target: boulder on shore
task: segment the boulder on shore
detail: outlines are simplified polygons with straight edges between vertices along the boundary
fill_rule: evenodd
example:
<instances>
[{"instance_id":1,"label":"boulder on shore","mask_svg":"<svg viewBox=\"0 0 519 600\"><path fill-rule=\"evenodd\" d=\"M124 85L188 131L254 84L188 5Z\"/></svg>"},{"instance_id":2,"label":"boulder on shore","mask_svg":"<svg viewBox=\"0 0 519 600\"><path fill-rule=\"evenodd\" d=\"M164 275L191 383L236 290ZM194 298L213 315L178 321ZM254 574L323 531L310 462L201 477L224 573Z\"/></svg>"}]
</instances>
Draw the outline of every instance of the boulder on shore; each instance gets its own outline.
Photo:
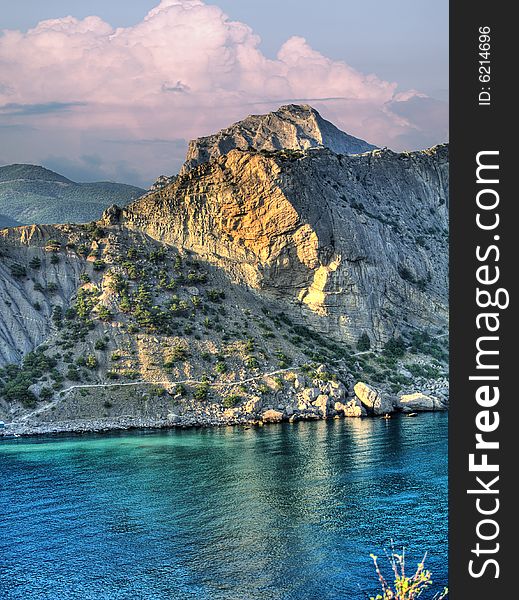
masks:
<instances>
[{"instance_id":1,"label":"boulder on shore","mask_svg":"<svg viewBox=\"0 0 519 600\"><path fill-rule=\"evenodd\" d=\"M262 406L262 399L258 396L253 396L243 405L242 410L244 413L248 413L253 414L257 413L261 410Z\"/></svg>"},{"instance_id":2,"label":"boulder on shore","mask_svg":"<svg viewBox=\"0 0 519 600\"><path fill-rule=\"evenodd\" d=\"M272 409L269 409L264 412L262 416L262 421L265 423L277 423L282 421L283 419L283 412Z\"/></svg>"},{"instance_id":3,"label":"boulder on shore","mask_svg":"<svg viewBox=\"0 0 519 600\"><path fill-rule=\"evenodd\" d=\"M432 411L445 410L447 409L440 400L432 396L429 396L419 392L417 393L401 395L398 400L397 405L403 412Z\"/></svg>"},{"instance_id":4,"label":"boulder on shore","mask_svg":"<svg viewBox=\"0 0 519 600\"><path fill-rule=\"evenodd\" d=\"M331 401L329 396L324 394L320 394L312 404L318 408L323 418L327 418L333 415L334 413L333 405L335 404Z\"/></svg>"},{"instance_id":5,"label":"boulder on shore","mask_svg":"<svg viewBox=\"0 0 519 600\"><path fill-rule=\"evenodd\" d=\"M338 402L335 403L335 411L340 414L342 413L346 417L361 417L366 416L367 413L365 408L362 405L358 398L354 398L346 403Z\"/></svg>"},{"instance_id":6,"label":"boulder on shore","mask_svg":"<svg viewBox=\"0 0 519 600\"><path fill-rule=\"evenodd\" d=\"M377 389L359 381L354 387L355 394L358 399L367 410L368 414L377 415L383 415L393 412L393 402L388 398L382 395Z\"/></svg>"},{"instance_id":7,"label":"boulder on shore","mask_svg":"<svg viewBox=\"0 0 519 600\"><path fill-rule=\"evenodd\" d=\"M347 388L342 382L338 381L329 381L322 389L322 393L327 394L336 401L341 401L345 399L347 395Z\"/></svg>"}]
</instances>

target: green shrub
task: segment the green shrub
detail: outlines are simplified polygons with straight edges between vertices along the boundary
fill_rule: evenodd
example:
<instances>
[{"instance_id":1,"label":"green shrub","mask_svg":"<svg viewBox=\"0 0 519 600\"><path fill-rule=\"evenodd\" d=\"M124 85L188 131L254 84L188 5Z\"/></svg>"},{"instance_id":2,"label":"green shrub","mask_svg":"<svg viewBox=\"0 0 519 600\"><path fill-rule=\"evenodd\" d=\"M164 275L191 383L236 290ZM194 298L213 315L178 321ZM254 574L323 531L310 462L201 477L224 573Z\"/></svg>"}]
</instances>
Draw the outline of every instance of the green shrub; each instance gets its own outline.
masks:
<instances>
[{"instance_id":1,"label":"green shrub","mask_svg":"<svg viewBox=\"0 0 519 600\"><path fill-rule=\"evenodd\" d=\"M207 399L209 393L210 387L208 382L206 381L202 381L202 382L198 384L195 388L194 394L193 395L195 399L199 401L203 401Z\"/></svg>"},{"instance_id":2,"label":"green shrub","mask_svg":"<svg viewBox=\"0 0 519 600\"><path fill-rule=\"evenodd\" d=\"M228 369L226 364L222 361L218 361L215 365L215 369L216 373L221 374L222 374L226 373Z\"/></svg>"},{"instance_id":3,"label":"green shrub","mask_svg":"<svg viewBox=\"0 0 519 600\"><path fill-rule=\"evenodd\" d=\"M119 307L120 311L126 314L132 313L131 312L132 308L132 304L128 296L124 295L119 303Z\"/></svg>"},{"instance_id":4,"label":"green shrub","mask_svg":"<svg viewBox=\"0 0 519 600\"><path fill-rule=\"evenodd\" d=\"M357 342L357 349L359 352L363 352L368 351L371 349L371 342L369 337L367 333L363 332L365 333L362 333Z\"/></svg>"},{"instance_id":5,"label":"green shrub","mask_svg":"<svg viewBox=\"0 0 519 600\"><path fill-rule=\"evenodd\" d=\"M155 250L151 251L148 258L152 262L157 264L161 263L165 260L166 256L166 252L164 248L162 247Z\"/></svg>"},{"instance_id":6,"label":"green shrub","mask_svg":"<svg viewBox=\"0 0 519 600\"><path fill-rule=\"evenodd\" d=\"M105 236L105 234L104 230L100 227L98 225L96 222L92 222L85 226L85 227L88 232L89 233L92 240L97 241Z\"/></svg>"},{"instance_id":7,"label":"green shrub","mask_svg":"<svg viewBox=\"0 0 519 600\"><path fill-rule=\"evenodd\" d=\"M129 265L122 265L125 266L128 277L132 280L137 280L142 272L138 269L138 267L132 264L127 264Z\"/></svg>"},{"instance_id":8,"label":"green shrub","mask_svg":"<svg viewBox=\"0 0 519 600\"><path fill-rule=\"evenodd\" d=\"M37 257L33 257L29 262L29 267L33 269L38 269L41 267L42 263L41 259Z\"/></svg>"},{"instance_id":9,"label":"green shrub","mask_svg":"<svg viewBox=\"0 0 519 600\"><path fill-rule=\"evenodd\" d=\"M98 365L98 361L97 359L94 355L90 354L86 356L85 362L85 366L90 369L95 369Z\"/></svg>"},{"instance_id":10,"label":"green shrub","mask_svg":"<svg viewBox=\"0 0 519 600\"><path fill-rule=\"evenodd\" d=\"M120 294L127 291L128 287L128 283L122 276L120 273L112 273L108 283L108 288L115 293Z\"/></svg>"},{"instance_id":11,"label":"green shrub","mask_svg":"<svg viewBox=\"0 0 519 600\"><path fill-rule=\"evenodd\" d=\"M42 401L48 401L52 398L53 394L53 392L51 388L47 387L42 387L39 394L39 399Z\"/></svg>"},{"instance_id":12,"label":"green shrub","mask_svg":"<svg viewBox=\"0 0 519 600\"><path fill-rule=\"evenodd\" d=\"M104 305L100 305L97 309L97 316L101 321L105 321L105 322L113 320L113 315L111 311L105 306Z\"/></svg>"},{"instance_id":13,"label":"green shrub","mask_svg":"<svg viewBox=\"0 0 519 600\"><path fill-rule=\"evenodd\" d=\"M101 259L98 259L93 262L93 269L97 271L100 271L105 269L106 267L106 263L105 261Z\"/></svg>"},{"instance_id":14,"label":"green shrub","mask_svg":"<svg viewBox=\"0 0 519 600\"><path fill-rule=\"evenodd\" d=\"M121 373L123 377L127 378L131 380L135 380L139 379L140 375L140 372L136 370L131 369L127 369Z\"/></svg>"},{"instance_id":15,"label":"green shrub","mask_svg":"<svg viewBox=\"0 0 519 600\"><path fill-rule=\"evenodd\" d=\"M406 349L406 345L401 336L389 339L384 346L383 352L385 356L392 358L400 358L404 356Z\"/></svg>"},{"instance_id":16,"label":"green shrub","mask_svg":"<svg viewBox=\"0 0 519 600\"><path fill-rule=\"evenodd\" d=\"M207 282L207 275L204 273L196 272L189 272L187 278L188 282L198 284L202 284Z\"/></svg>"},{"instance_id":17,"label":"green shrub","mask_svg":"<svg viewBox=\"0 0 519 600\"><path fill-rule=\"evenodd\" d=\"M313 378L323 382L327 382L332 381L336 379L336 376L326 371L315 371L317 372L313 373Z\"/></svg>"},{"instance_id":18,"label":"green shrub","mask_svg":"<svg viewBox=\"0 0 519 600\"><path fill-rule=\"evenodd\" d=\"M43 350L38 350L29 353L25 356L20 366L14 365L8 365L0 370L0 394L8 400L21 402L25 406L30 408L36 405L37 398L28 388L39 380L43 378L54 369L57 363L56 358L48 356L44 354Z\"/></svg>"},{"instance_id":19,"label":"green shrub","mask_svg":"<svg viewBox=\"0 0 519 600\"><path fill-rule=\"evenodd\" d=\"M57 328L61 328L63 324L62 320L63 318L63 311L61 306L55 306L53 309L51 318L53 323Z\"/></svg>"},{"instance_id":20,"label":"green shrub","mask_svg":"<svg viewBox=\"0 0 519 600\"><path fill-rule=\"evenodd\" d=\"M10 267L11 275L16 278L21 278L26 277L27 273L26 269L24 266L17 263L15 263Z\"/></svg>"},{"instance_id":21,"label":"green shrub","mask_svg":"<svg viewBox=\"0 0 519 600\"><path fill-rule=\"evenodd\" d=\"M207 291L207 296L209 300L216 303L221 302L222 299L225 299L225 293L221 290L211 289Z\"/></svg>"},{"instance_id":22,"label":"green shrub","mask_svg":"<svg viewBox=\"0 0 519 600\"><path fill-rule=\"evenodd\" d=\"M232 394L225 397L224 396L223 402L223 406L226 408L232 408L239 404L242 400L241 396L237 394Z\"/></svg>"},{"instance_id":23,"label":"green shrub","mask_svg":"<svg viewBox=\"0 0 519 600\"><path fill-rule=\"evenodd\" d=\"M186 389L184 385L179 383L178 385L177 383L173 389L173 393L174 395L178 395L185 396L186 392Z\"/></svg>"},{"instance_id":24,"label":"green shrub","mask_svg":"<svg viewBox=\"0 0 519 600\"><path fill-rule=\"evenodd\" d=\"M433 366L429 365L407 364L406 367L414 377L422 377L432 379L438 379L441 375L439 369Z\"/></svg>"},{"instance_id":25,"label":"green shrub","mask_svg":"<svg viewBox=\"0 0 519 600\"><path fill-rule=\"evenodd\" d=\"M284 386L284 381L278 376L276 376L272 378L276 385L278 389L282 389Z\"/></svg>"},{"instance_id":26,"label":"green shrub","mask_svg":"<svg viewBox=\"0 0 519 600\"><path fill-rule=\"evenodd\" d=\"M10 385L4 386L3 390L3 394L7 400L16 401L21 402L25 407L29 408L33 408L36 406L37 400L36 396L32 393L24 383L11 383Z\"/></svg>"},{"instance_id":27,"label":"green shrub","mask_svg":"<svg viewBox=\"0 0 519 600\"><path fill-rule=\"evenodd\" d=\"M173 367L176 362L185 360L188 358L189 354L188 350L186 346L180 343L175 343L171 348L169 353L168 360L164 364L165 368L169 368Z\"/></svg>"},{"instance_id":28,"label":"green shrub","mask_svg":"<svg viewBox=\"0 0 519 600\"><path fill-rule=\"evenodd\" d=\"M81 376L79 371L77 367L73 365L69 365L67 370L66 377L70 380L76 382L81 380Z\"/></svg>"},{"instance_id":29,"label":"green shrub","mask_svg":"<svg viewBox=\"0 0 519 600\"><path fill-rule=\"evenodd\" d=\"M97 293L93 290L89 290L84 288L80 288L77 293L77 298L75 303L74 308L79 318L84 319L88 318L93 310L97 303Z\"/></svg>"},{"instance_id":30,"label":"green shrub","mask_svg":"<svg viewBox=\"0 0 519 600\"><path fill-rule=\"evenodd\" d=\"M276 355L278 359L278 364L280 368L287 368L291 363L292 365L292 359L285 354L281 351L276 351Z\"/></svg>"}]
</instances>

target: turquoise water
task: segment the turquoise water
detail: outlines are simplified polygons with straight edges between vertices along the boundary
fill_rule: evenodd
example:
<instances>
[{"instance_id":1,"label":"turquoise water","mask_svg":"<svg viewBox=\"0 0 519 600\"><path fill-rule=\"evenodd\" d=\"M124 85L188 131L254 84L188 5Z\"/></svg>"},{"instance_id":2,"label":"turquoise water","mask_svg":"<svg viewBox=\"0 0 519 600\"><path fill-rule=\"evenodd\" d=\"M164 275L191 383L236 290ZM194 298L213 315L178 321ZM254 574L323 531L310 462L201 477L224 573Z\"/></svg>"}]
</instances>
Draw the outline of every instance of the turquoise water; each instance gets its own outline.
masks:
<instances>
[{"instance_id":1,"label":"turquoise water","mask_svg":"<svg viewBox=\"0 0 519 600\"><path fill-rule=\"evenodd\" d=\"M364 599L363 590L374 592L377 586L369 555L372 551L381 556L393 537L397 549L405 544L410 560L417 562L424 550L429 550L428 564L439 586L447 581L447 414L434 413L412 418L349 420L278 425L255 429L225 428L23 439L0 442L0 598L64 600L71 599L323 600Z\"/></svg>"}]
</instances>

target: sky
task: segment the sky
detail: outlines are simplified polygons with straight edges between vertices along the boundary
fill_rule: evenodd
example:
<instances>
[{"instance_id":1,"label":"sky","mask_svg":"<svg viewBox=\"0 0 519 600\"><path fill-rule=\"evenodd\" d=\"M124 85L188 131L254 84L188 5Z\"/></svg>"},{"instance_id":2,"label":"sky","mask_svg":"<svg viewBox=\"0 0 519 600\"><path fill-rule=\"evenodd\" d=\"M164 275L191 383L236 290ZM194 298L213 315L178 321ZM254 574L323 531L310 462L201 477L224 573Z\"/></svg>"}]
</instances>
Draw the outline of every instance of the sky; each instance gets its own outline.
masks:
<instances>
[{"instance_id":1,"label":"sky","mask_svg":"<svg viewBox=\"0 0 519 600\"><path fill-rule=\"evenodd\" d=\"M250 114L261 114L290 102L309 103L341 129L377 145L399 150L412 150L448 141L448 0L320 0L131 0L18 0L12 3L1 0L0 33L0 164L26 162L41 164L77 181L114 180L147 187L161 174L176 174L184 158L188 140L214 132Z\"/></svg>"}]
</instances>

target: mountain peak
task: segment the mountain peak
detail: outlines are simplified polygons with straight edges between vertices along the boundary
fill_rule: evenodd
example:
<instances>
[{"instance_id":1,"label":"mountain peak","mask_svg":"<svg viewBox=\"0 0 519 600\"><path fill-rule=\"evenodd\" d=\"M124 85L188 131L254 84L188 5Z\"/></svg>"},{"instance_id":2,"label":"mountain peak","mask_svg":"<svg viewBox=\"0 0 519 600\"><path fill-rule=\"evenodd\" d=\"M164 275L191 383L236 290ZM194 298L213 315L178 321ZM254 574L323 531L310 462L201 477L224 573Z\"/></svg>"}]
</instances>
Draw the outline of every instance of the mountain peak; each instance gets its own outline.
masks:
<instances>
[{"instance_id":1,"label":"mountain peak","mask_svg":"<svg viewBox=\"0 0 519 600\"><path fill-rule=\"evenodd\" d=\"M305 104L287 104L279 107L277 111L272 112L280 112L301 113L310 112L315 114L319 114L316 109L314 109L311 105Z\"/></svg>"},{"instance_id":2,"label":"mountain peak","mask_svg":"<svg viewBox=\"0 0 519 600\"><path fill-rule=\"evenodd\" d=\"M253 149L259 151L263 150L274 151L283 149L302 150L317 147L326 147L338 154L357 154L373 150L375 146L342 131L321 116L316 109L306 104L286 104L269 113L261 115L250 115L244 119L212 135L199 138L190 142L186 160L181 172L186 172L200 164L223 155L236 148L243 150Z\"/></svg>"}]
</instances>

